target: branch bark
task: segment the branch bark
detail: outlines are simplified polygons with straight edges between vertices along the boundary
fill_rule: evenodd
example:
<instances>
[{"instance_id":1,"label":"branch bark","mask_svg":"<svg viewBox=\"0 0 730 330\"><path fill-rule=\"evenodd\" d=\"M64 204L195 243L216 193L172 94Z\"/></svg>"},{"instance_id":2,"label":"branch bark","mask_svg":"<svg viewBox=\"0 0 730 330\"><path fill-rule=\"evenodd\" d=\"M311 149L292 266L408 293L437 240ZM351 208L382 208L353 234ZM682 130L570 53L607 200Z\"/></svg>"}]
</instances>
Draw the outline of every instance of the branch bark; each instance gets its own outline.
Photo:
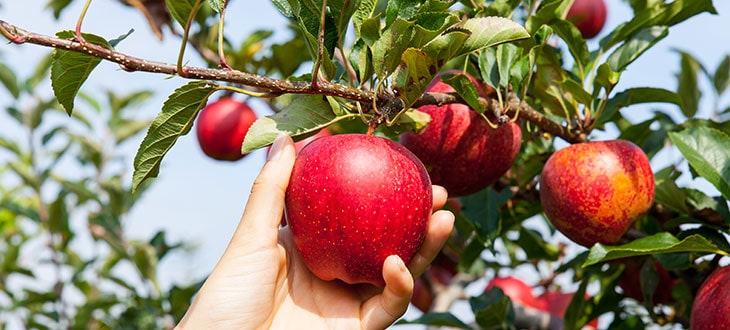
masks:
<instances>
[{"instance_id":1,"label":"branch bark","mask_svg":"<svg viewBox=\"0 0 730 330\"><path fill-rule=\"evenodd\" d=\"M216 69L186 66L179 73L176 65L143 59L105 48L94 44L49 36L26 30L0 19L0 32L10 41L17 44L29 43L47 47L82 53L118 64L123 70L132 72L136 71L174 75L189 79L221 81L249 86L268 93L273 97L284 94L316 94L338 97L362 103L367 106L380 96L371 91L358 89L325 81L319 81L319 83L286 81L230 69ZM491 113L501 113L510 117L519 114L519 118L530 122L549 134L560 137L571 143L586 142L586 134L580 131L571 131L557 122L553 121L531 107L511 93L507 99L508 108L505 112L494 99L480 98L482 103ZM414 107L429 104L465 103L457 94L425 93L414 105Z\"/></svg>"}]
</instances>

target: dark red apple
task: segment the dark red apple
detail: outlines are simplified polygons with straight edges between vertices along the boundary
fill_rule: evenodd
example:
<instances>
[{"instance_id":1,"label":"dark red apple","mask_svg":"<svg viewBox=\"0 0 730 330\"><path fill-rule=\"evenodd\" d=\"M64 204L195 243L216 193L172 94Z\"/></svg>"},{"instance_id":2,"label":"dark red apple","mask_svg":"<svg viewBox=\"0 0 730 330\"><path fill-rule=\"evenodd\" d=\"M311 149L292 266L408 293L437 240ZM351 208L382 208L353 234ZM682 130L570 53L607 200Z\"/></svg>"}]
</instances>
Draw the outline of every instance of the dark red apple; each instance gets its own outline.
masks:
<instances>
[{"instance_id":1,"label":"dark red apple","mask_svg":"<svg viewBox=\"0 0 730 330\"><path fill-rule=\"evenodd\" d=\"M434 298L434 292L433 288L429 286L426 282L423 277L419 277L419 278L415 280L413 293L411 297L411 303L422 312L424 313L428 312L431 308L433 304Z\"/></svg>"},{"instance_id":2,"label":"dark red apple","mask_svg":"<svg viewBox=\"0 0 730 330\"><path fill-rule=\"evenodd\" d=\"M369 135L355 134L344 134L325 137L315 140L302 150L296 159L286 194L286 213L294 241L305 263L314 274L324 280L339 279L349 284L366 283L383 286L382 269L386 256L398 254L407 265L424 240L429 215L432 211L432 187L427 173L421 162L404 147L388 139Z\"/></svg>"},{"instance_id":3,"label":"dark red apple","mask_svg":"<svg viewBox=\"0 0 730 330\"><path fill-rule=\"evenodd\" d=\"M410 302L416 307L423 312L427 312L431 309L438 287L445 287L449 285L452 278L458 273L456 262L441 251L431 264L415 282L413 294Z\"/></svg>"},{"instance_id":4,"label":"dark red apple","mask_svg":"<svg viewBox=\"0 0 730 330\"><path fill-rule=\"evenodd\" d=\"M255 112L245 103L229 97L225 97L209 104L201 110L197 118L196 131L199 144L203 152L208 156L216 160L235 161L244 157L245 155L241 153L241 147L246 134L253 123L257 118Z\"/></svg>"},{"instance_id":5,"label":"dark red apple","mask_svg":"<svg viewBox=\"0 0 730 330\"><path fill-rule=\"evenodd\" d=\"M727 329L730 324L730 284L730 267L726 266L713 271L710 275L703 283L696 295L692 307L690 322L690 329L702 330Z\"/></svg>"},{"instance_id":6,"label":"dark red apple","mask_svg":"<svg viewBox=\"0 0 730 330\"><path fill-rule=\"evenodd\" d=\"M486 286L485 291L498 286L503 292L508 297L514 302L526 307L529 307L541 310L545 310L543 303L534 296L532 287L528 285L520 279L515 277L497 277L491 280L489 284Z\"/></svg>"},{"instance_id":7,"label":"dark red apple","mask_svg":"<svg viewBox=\"0 0 730 330\"><path fill-rule=\"evenodd\" d=\"M543 307L541 309L548 312L553 315L564 319L569 306L575 293L571 293L548 290L536 298ZM598 320L597 319L590 322L588 325L594 328L597 327ZM588 299L589 295L585 295L586 299Z\"/></svg>"},{"instance_id":8,"label":"dark red apple","mask_svg":"<svg viewBox=\"0 0 730 330\"><path fill-rule=\"evenodd\" d=\"M599 242L605 244L615 244L629 229L635 221L644 216L653 203L655 184L652 170L646 154L635 144L624 140L581 143L572 145L555 152L547 161L542 172L539 189L540 198L545 214L553 226L574 242L587 247Z\"/></svg>"},{"instance_id":9,"label":"dark red apple","mask_svg":"<svg viewBox=\"0 0 730 330\"><path fill-rule=\"evenodd\" d=\"M625 270L619 279L618 286L623 290L623 294L640 302L644 302L644 297L642 293L640 272L644 260L635 258L626 258L617 260L625 265ZM654 261L653 264L658 276L658 284L652 296L652 302L655 304L667 304L673 302L672 291L677 282L665 268L658 261Z\"/></svg>"},{"instance_id":10,"label":"dark red apple","mask_svg":"<svg viewBox=\"0 0 730 330\"><path fill-rule=\"evenodd\" d=\"M607 11L607 7L604 0L575 0L568 12L566 16L566 19L574 24L582 34L583 38L588 39L595 37L599 34L606 22Z\"/></svg>"},{"instance_id":11,"label":"dark red apple","mask_svg":"<svg viewBox=\"0 0 730 330\"><path fill-rule=\"evenodd\" d=\"M497 181L512 165L520 149L522 137L521 129L517 123L506 123L494 129L476 112L464 104L450 104L442 106L428 105L417 108L431 116L431 121L421 134L405 133L401 135L400 142L420 158L428 170L434 184L444 186L451 197L468 195L481 190ZM455 92L452 87L438 80L427 91L444 93ZM472 78L480 94L485 94L480 84Z\"/></svg>"}]
</instances>

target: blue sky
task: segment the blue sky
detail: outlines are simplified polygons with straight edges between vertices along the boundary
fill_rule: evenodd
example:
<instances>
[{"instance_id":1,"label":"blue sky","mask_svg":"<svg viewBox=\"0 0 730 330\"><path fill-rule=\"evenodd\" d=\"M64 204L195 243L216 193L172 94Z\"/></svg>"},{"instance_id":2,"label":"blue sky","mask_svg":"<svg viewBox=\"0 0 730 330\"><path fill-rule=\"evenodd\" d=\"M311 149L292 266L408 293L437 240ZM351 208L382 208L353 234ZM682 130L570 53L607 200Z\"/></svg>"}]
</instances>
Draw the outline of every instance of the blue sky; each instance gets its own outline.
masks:
<instances>
[{"instance_id":1,"label":"blue sky","mask_svg":"<svg viewBox=\"0 0 730 330\"><path fill-rule=\"evenodd\" d=\"M254 178L264 161L265 153L261 149L235 163L216 162L205 157L198 146L193 133L180 139L163 161L160 177L126 220L129 236L148 239L160 229L166 229L170 239L188 241L198 246L193 253L171 257L160 271L163 283L198 279L207 274L218 260L237 224ZM702 14L670 30L669 36L637 61L624 73L618 90L635 86L651 86L675 90L679 58L671 49L680 49L691 53L712 70L730 50L727 34L730 29L730 1L714 1L719 15ZM173 63L176 61L179 39L168 34L161 44L151 35L143 16L111 1L94 1L84 24L84 30L110 38L126 33L131 27L137 31L119 45L118 50L138 57ZM155 91L155 97L138 110L141 115L151 118L158 112L167 95L186 82L182 79L144 73L126 73L108 62L99 66L84 86L86 92L97 95L109 88L120 92L147 89ZM49 10L44 10L45 0L3 1L0 11L0 18L26 29L46 34L52 34L61 29L73 29L83 1L78 0L64 12L59 22L54 21ZM242 38L252 31L259 29L282 29L286 21L268 2L232 1L227 17L227 32L235 38ZM17 46L3 42L0 46L0 56L23 77L28 75L39 58L50 49L32 45ZM609 13L607 25L602 35L627 19L631 9L621 0L608 0ZM672 109L667 105L627 108L623 113L636 118L647 118L642 114L653 107ZM194 52L189 52L186 58L189 65L201 65ZM253 106L260 116L268 114L266 107L253 101ZM130 160L142 137L128 144ZM705 89L703 106L708 107L712 92ZM6 104L4 98L9 96L0 91L0 104ZM47 89L39 92L50 94L50 83L45 83ZM679 153L670 154L666 156L675 160ZM707 117L707 111L699 114ZM131 173L131 162L127 170Z\"/></svg>"}]
</instances>

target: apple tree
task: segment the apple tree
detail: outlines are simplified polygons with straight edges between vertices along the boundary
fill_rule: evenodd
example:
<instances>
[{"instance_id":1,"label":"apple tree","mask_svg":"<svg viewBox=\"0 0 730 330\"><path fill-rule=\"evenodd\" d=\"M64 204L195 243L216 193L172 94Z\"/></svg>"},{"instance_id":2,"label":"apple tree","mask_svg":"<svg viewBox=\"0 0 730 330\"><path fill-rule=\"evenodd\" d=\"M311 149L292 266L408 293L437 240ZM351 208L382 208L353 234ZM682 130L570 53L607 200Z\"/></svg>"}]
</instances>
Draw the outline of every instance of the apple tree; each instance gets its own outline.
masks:
<instances>
[{"instance_id":1,"label":"apple tree","mask_svg":"<svg viewBox=\"0 0 730 330\"><path fill-rule=\"evenodd\" d=\"M259 31L244 37L226 28L226 20L237 19L225 0L119 1L145 15L155 36L180 38L176 64L116 51L133 33L107 39L83 28L87 8L100 4L86 0L76 26L50 36L26 29L22 18L0 19L0 31L11 44L30 44L54 49L33 76L21 81L8 66L0 66L0 80L15 100L30 98L36 101L29 107L11 100L5 107L21 135L0 132L0 145L10 159L0 172L15 179L2 183L0 222L3 234L2 249L3 309L11 310L27 327L115 327L127 324L165 329L180 319L197 284L181 285L166 291L155 285L155 267L167 253L183 245L166 241L164 231L146 243L125 238L121 219L159 173L167 153L190 131L203 108L217 95L242 94L265 101L273 113L252 123L240 147L241 155L269 145L281 131L300 141L319 132L373 134L401 142L421 158L435 184L458 182L447 205L457 216L455 230L439 256L416 284L413 303L424 312L399 323L466 328L582 328L600 318L606 328L643 329L651 324L689 328L694 298L708 275L728 264L730 219L730 108L722 102L730 82L730 56L716 65L701 63L687 50L677 50L677 88L623 87L621 77L679 24L691 24L700 14L717 14L712 0L625 0L633 14L607 32L585 31L586 19L605 20L605 8L591 19L597 0L390 1L292 0L271 2L288 21L289 40L271 40L271 32ZM150 122L134 117L129 109L148 97L146 92L98 97L85 94L82 87L100 63L119 65L120 75L147 72L175 77L180 83ZM7 281L10 277L34 278L34 272L15 259L22 247L42 243L48 266L59 274L46 291ZM507 287L472 288L516 268L537 277L533 299L524 299ZM134 156L131 177L115 171L115 147L142 130L146 133ZM89 235L105 252L80 255L72 243L77 235ZM134 266L138 279L120 278L111 270L120 262ZM708 118L698 116L703 94L716 100ZM50 79L53 98L33 96L34 87ZM586 151L598 139L627 147ZM57 16L73 1L51 0L47 5ZM705 179L708 190L680 183L687 177ZM67 115L63 125L42 125L45 116ZM73 287L82 304L61 296L66 287ZM470 317L457 316L455 310L458 301L466 302ZM641 122L625 114L625 109L646 111ZM87 218L84 228L70 228L72 217ZM67 166L79 166L81 176L65 175ZM192 56L202 59L208 66L186 65ZM472 153L495 158L472 164ZM562 150L573 160L550 161ZM483 173L489 178L472 188L472 180ZM507 160L505 168L496 170L495 162ZM668 151L682 155L666 162ZM441 140L427 140L434 129ZM502 146L494 138L517 142ZM645 170L649 161L662 166ZM119 287L106 291L106 281Z\"/></svg>"}]
</instances>

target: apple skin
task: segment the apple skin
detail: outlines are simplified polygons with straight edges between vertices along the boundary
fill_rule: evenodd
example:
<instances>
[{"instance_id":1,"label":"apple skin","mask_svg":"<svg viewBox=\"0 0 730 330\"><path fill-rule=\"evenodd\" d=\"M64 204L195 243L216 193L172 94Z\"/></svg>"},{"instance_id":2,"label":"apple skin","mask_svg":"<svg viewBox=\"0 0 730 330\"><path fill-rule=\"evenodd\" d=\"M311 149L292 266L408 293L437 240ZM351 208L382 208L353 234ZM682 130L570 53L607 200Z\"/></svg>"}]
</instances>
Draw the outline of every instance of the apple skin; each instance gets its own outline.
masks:
<instances>
[{"instance_id":1,"label":"apple skin","mask_svg":"<svg viewBox=\"0 0 730 330\"><path fill-rule=\"evenodd\" d=\"M607 7L604 0L575 0L568 12L566 16L566 20L571 21L578 29L580 31L583 38L588 39L592 38L598 35L605 24L607 15Z\"/></svg>"},{"instance_id":2,"label":"apple skin","mask_svg":"<svg viewBox=\"0 0 730 330\"><path fill-rule=\"evenodd\" d=\"M625 270L619 279L618 286L622 289L625 296L632 298L639 302L644 302L644 297L642 293L640 272L642 267L642 260L634 258L627 258L617 260L625 265ZM674 302L672 295L672 291L677 282L665 268L657 260L652 263L658 275L658 285L652 296L652 302L655 304L668 304Z\"/></svg>"},{"instance_id":3,"label":"apple skin","mask_svg":"<svg viewBox=\"0 0 730 330\"><path fill-rule=\"evenodd\" d=\"M705 280L698 291L692 306L692 310L690 318L690 329L702 330L725 329L730 325L730 284L730 266L725 266L714 271Z\"/></svg>"},{"instance_id":4,"label":"apple skin","mask_svg":"<svg viewBox=\"0 0 730 330\"><path fill-rule=\"evenodd\" d=\"M430 115L432 120L420 134L406 133L401 135L400 142L420 158L428 170L434 184L444 186L452 197L465 196L481 190L496 182L512 165L520 149L523 134L519 125L512 122L504 124L494 129L475 111L463 104L449 104L444 106L430 105L422 106L417 109ZM426 91L446 93L455 92L452 87L438 80ZM470 77L481 95L485 93L479 82Z\"/></svg>"},{"instance_id":5,"label":"apple skin","mask_svg":"<svg viewBox=\"0 0 730 330\"><path fill-rule=\"evenodd\" d=\"M485 291L486 291L496 286L502 289L503 293L507 296L514 302L521 304L522 306L534 308L540 310L545 310L545 307L542 301L538 300L533 294L532 287L527 284L518 278L509 276L510 277L497 277L491 280L489 284L486 286Z\"/></svg>"},{"instance_id":6,"label":"apple skin","mask_svg":"<svg viewBox=\"0 0 730 330\"><path fill-rule=\"evenodd\" d=\"M297 157L292 172L285 199L287 222L303 261L314 274L324 280L339 279L349 284L368 283L378 286L385 285L382 276L383 262L388 256L397 254L407 265L423 242L432 208L433 199L431 182L422 163L406 148L388 139L364 134L342 134L320 138L307 145Z\"/></svg>"},{"instance_id":7,"label":"apple skin","mask_svg":"<svg viewBox=\"0 0 730 330\"><path fill-rule=\"evenodd\" d=\"M575 144L557 151L547 161L541 174L539 193L544 212L551 223L568 238L581 245L589 247L599 242L605 244L615 244L627 232L634 222L645 215L653 203L655 184L653 173L647 156L638 146L626 140L613 140Z\"/></svg>"},{"instance_id":8,"label":"apple skin","mask_svg":"<svg viewBox=\"0 0 730 330\"><path fill-rule=\"evenodd\" d=\"M224 161L236 161L246 156L241 153L241 147L246 134L253 123L257 118L256 114L246 103L234 99L230 97L225 97L209 104L201 110L197 118L196 128L197 138L202 151L208 156L214 159Z\"/></svg>"},{"instance_id":9,"label":"apple skin","mask_svg":"<svg viewBox=\"0 0 730 330\"><path fill-rule=\"evenodd\" d=\"M548 290L536 298L540 303L542 307L540 309L560 318L564 319L571 301L575 293L571 293ZM598 320L596 319L587 324L595 329L598 325ZM586 299L590 298L587 294Z\"/></svg>"}]
</instances>

